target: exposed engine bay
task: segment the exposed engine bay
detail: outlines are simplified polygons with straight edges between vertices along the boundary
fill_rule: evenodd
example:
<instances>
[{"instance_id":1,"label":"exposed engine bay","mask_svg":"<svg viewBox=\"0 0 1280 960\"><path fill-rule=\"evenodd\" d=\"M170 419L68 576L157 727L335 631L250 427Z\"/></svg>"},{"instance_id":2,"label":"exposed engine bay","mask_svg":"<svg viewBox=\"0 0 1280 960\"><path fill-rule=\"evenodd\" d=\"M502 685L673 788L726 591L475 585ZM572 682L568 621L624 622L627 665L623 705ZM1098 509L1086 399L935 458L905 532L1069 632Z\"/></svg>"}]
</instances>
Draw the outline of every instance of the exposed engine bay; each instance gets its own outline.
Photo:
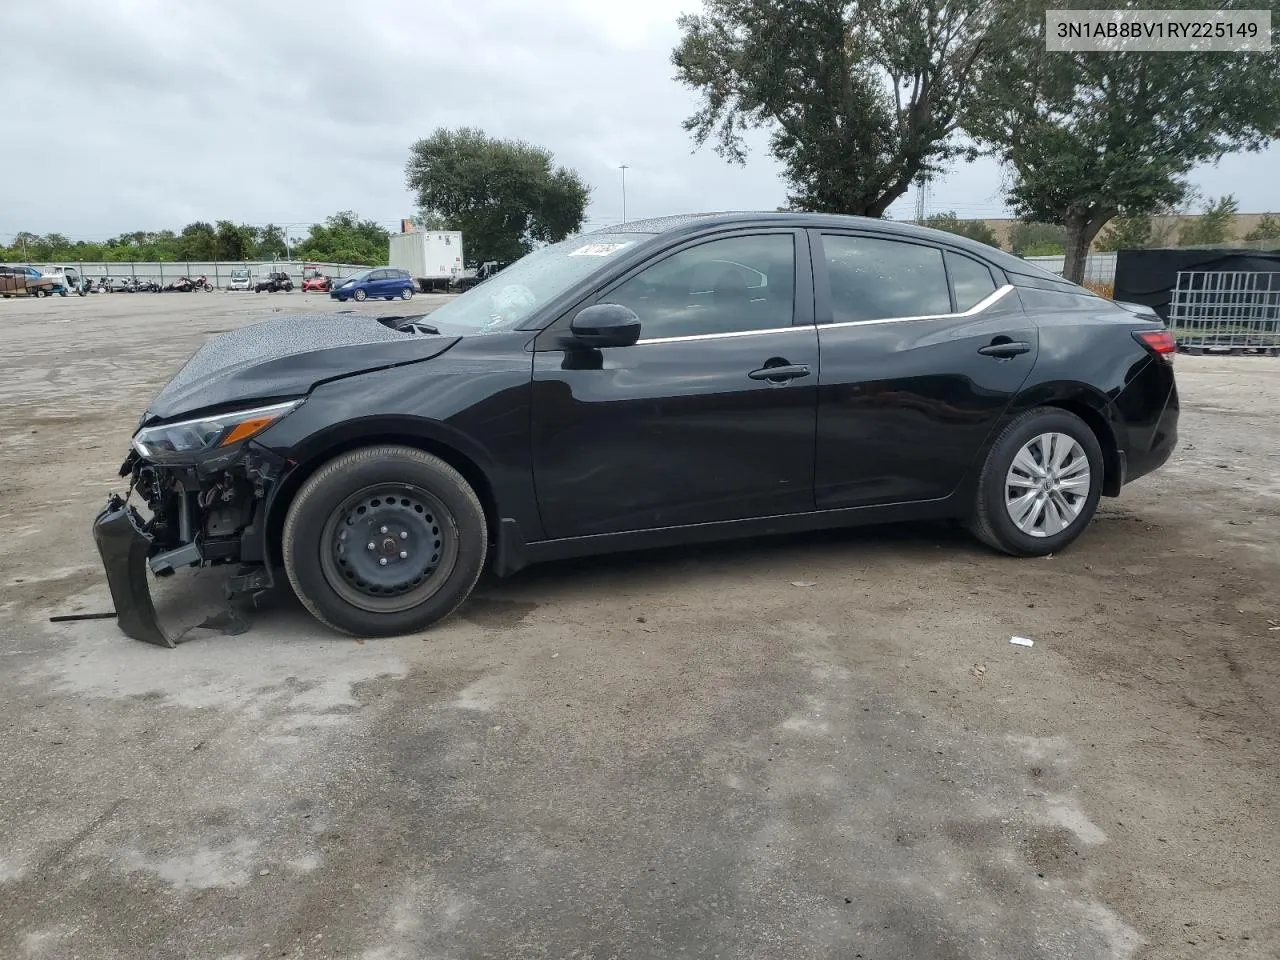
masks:
<instances>
[{"instance_id":1,"label":"exposed engine bay","mask_svg":"<svg viewBox=\"0 0 1280 960\"><path fill-rule=\"evenodd\" d=\"M247 443L233 461L219 464L216 470L193 466L177 467L150 462L133 450L120 468L120 475L130 482L126 498L113 494L95 526L95 535L109 574L108 578L121 627L130 637L171 648L176 642L159 624L146 578L147 569L157 577L170 576L181 567L241 564L241 568L226 584L227 596L266 589L274 583L264 548L267 499L272 486L289 463L266 448ZM143 510L128 502L136 495Z\"/></svg>"}]
</instances>

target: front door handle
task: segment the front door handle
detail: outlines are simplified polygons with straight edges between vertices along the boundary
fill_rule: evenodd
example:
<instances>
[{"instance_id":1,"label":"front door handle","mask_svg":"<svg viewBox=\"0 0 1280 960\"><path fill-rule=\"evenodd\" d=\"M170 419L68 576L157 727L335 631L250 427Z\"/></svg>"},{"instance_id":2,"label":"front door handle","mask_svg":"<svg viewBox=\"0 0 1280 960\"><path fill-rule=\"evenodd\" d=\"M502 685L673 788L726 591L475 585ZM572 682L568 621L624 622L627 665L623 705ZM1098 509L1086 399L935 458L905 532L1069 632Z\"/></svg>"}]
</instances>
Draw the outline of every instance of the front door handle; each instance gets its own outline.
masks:
<instances>
[{"instance_id":1,"label":"front door handle","mask_svg":"<svg viewBox=\"0 0 1280 960\"><path fill-rule=\"evenodd\" d=\"M767 380L772 382L781 383L794 379L810 376L810 370L808 366L803 364L781 364L773 366L766 366L752 371L747 375L754 380Z\"/></svg>"},{"instance_id":2,"label":"front door handle","mask_svg":"<svg viewBox=\"0 0 1280 960\"><path fill-rule=\"evenodd\" d=\"M1000 358L1008 358L1030 352L1032 348L1029 343L1021 341L1006 341L1000 342L994 342L986 346L979 348L977 352L982 355Z\"/></svg>"}]
</instances>

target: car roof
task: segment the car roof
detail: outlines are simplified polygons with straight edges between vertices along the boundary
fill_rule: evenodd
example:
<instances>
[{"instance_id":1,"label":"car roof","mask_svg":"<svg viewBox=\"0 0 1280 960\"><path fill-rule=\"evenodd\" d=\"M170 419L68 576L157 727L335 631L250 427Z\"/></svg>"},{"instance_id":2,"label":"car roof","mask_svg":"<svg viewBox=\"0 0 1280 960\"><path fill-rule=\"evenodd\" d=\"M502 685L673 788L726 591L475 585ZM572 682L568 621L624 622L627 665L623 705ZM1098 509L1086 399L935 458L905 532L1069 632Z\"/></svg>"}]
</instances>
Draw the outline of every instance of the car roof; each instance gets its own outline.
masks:
<instances>
[{"instance_id":1,"label":"car roof","mask_svg":"<svg viewBox=\"0 0 1280 960\"><path fill-rule=\"evenodd\" d=\"M626 233L653 234L694 234L720 227L753 226L792 227L807 229L855 229L908 239L924 240L933 243L942 242L993 263L1005 272L1052 282L1056 285L1067 283L1059 275L989 245L956 234L907 223L861 216L781 211L744 212L693 213L626 222L595 230L584 236Z\"/></svg>"}]
</instances>

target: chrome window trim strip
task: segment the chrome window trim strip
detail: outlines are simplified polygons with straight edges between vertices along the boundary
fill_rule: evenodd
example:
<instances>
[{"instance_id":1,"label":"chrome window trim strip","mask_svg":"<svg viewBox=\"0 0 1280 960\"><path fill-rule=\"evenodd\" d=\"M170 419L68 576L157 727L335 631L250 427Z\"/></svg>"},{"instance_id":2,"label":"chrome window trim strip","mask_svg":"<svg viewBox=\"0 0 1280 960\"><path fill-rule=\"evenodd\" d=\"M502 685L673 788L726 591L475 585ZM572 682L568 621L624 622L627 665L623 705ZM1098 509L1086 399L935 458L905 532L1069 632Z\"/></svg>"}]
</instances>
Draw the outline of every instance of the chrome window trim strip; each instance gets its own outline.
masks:
<instances>
[{"instance_id":1,"label":"chrome window trim strip","mask_svg":"<svg viewBox=\"0 0 1280 960\"><path fill-rule=\"evenodd\" d=\"M818 324L819 330L825 329L927 320L956 319L974 316L984 311L999 301L1015 288L1007 283L967 310L959 313L883 318L823 324Z\"/></svg>"},{"instance_id":2,"label":"chrome window trim strip","mask_svg":"<svg viewBox=\"0 0 1280 960\"><path fill-rule=\"evenodd\" d=\"M884 318L815 325L819 330L836 328L927 320L956 319L974 316L984 311L1005 297L1015 288L1007 283L967 310L959 313ZM812 325L794 325L786 327L707 334L638 339L637 345L644 344L703 341L748 336L755 336L810 329Z\"/></svg>"},{"instance_id":3,"label":"chrome window trim strip","mask_svg":"<svg viewBox=\"0 0 1280 960\"><path fill-rule=\"evenodd\" d=\"M723 339L733 337L754 336L794 331L813 328L812 324L794 325L786 327L761 329L708 334L639 339L636 344L664 343Z\"/></svg>"}]
</instances>

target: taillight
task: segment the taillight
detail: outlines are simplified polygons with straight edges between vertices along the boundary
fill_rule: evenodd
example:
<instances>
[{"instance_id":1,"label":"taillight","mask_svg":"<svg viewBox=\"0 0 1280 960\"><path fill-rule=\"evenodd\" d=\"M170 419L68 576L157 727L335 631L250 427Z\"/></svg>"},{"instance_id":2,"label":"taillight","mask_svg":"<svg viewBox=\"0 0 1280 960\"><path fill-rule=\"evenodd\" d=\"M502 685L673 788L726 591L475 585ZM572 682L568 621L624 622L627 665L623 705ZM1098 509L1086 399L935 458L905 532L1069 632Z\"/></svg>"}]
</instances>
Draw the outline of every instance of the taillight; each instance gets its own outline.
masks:
<instances>
[{"instance_id":1,"label":"taillight","mask_svg":"<svg viewBox=\"0 0 1280 960\"><path fill-rule=\"evenodd\" d=\"M1133 332L1134 338L1152 352L1169 362L1173 361L1177 347L1174 335L1169 330L1146 330Z\"/></svg>"}]
</instances>

